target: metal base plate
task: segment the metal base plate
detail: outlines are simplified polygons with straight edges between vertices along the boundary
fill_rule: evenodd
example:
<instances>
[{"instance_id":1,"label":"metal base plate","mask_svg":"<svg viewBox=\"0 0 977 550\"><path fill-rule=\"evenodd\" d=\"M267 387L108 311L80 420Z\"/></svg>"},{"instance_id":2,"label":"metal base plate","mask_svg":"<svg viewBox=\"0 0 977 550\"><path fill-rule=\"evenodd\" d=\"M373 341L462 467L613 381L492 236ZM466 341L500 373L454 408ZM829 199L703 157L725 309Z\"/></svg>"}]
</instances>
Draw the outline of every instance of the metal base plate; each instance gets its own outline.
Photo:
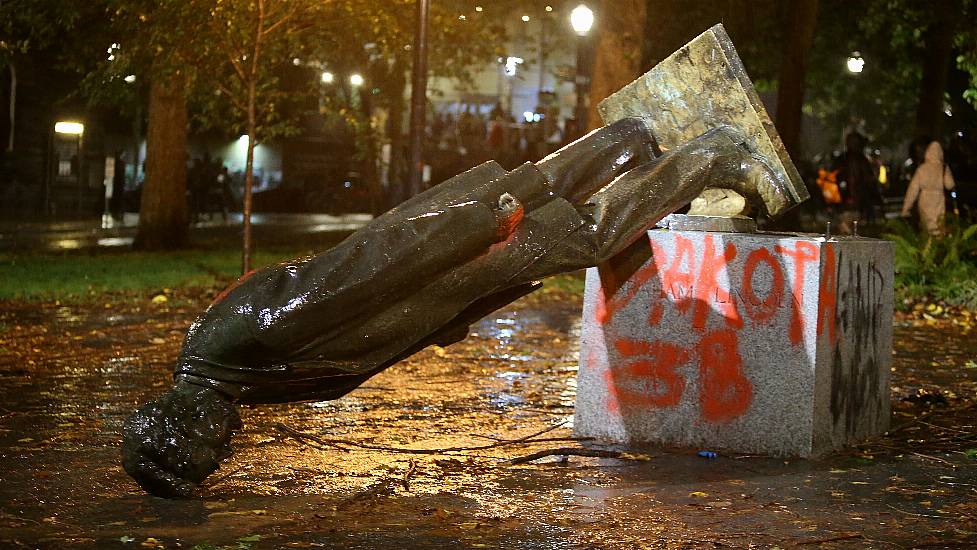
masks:
<instances>
[{"instance_id":1,"label":"metal base plate","mask_svg":"<svg viewBox=\"0 0 977 550\"><path fill-rule=\"evenodd\" d=\"M681 214L671 214L659 221L657 227L673 230L722 232L737 233L755 233L757 229L756 221L752 218L744 216L727 217L723 216L706 216L696 215L692 216Z\"/></svg>"}]
</instances>

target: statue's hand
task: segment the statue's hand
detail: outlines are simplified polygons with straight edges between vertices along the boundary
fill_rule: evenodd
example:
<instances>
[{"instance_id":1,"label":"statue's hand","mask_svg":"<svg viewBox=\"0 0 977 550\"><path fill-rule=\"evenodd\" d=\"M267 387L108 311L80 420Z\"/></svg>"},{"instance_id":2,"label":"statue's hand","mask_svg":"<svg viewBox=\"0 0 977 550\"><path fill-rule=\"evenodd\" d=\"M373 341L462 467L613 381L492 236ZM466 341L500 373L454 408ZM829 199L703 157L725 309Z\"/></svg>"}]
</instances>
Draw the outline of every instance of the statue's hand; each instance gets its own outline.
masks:
<instances>
[{"instance_id":1,"label":"statue's hand","mask_svg":"<svg viewBox=\"0 0 977 550\"><path fill-rule=\"evenodd\" d=\"M150 402L137 409L124 424L123 468L147 491L157 496L168 498L189 497L197 484L218 468L219 462L231 455L230 441L233 431L241 427L241 421L234 406L215 390L181 383L155 401Z\"/></svg>"}]
</instances>

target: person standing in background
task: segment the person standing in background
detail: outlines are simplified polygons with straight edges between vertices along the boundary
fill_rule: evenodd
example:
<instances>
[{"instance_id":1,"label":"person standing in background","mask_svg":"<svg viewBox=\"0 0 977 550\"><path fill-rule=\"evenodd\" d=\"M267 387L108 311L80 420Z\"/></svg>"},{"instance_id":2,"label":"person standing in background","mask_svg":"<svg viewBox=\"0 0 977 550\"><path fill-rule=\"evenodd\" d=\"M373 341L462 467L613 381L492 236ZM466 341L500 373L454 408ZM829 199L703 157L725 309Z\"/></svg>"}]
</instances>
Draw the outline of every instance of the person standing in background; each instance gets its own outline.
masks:
<instances>
[{"instance_id":1,"label":"person standing in background","mask_svg":"<svg viewBox=\"0 0 977 550\"><path fill-rule=\"evenodd\" d=\"M919 217L922 225L931 236L939 237L944 234L945 201L944 192L954 189L955 183L952 172L945 164L941 145L936 140L927 145L923 163L919 166L910 182L904 201L901 216L908 217L913 206L918 202Z\"/></svg>"}]
</instances>

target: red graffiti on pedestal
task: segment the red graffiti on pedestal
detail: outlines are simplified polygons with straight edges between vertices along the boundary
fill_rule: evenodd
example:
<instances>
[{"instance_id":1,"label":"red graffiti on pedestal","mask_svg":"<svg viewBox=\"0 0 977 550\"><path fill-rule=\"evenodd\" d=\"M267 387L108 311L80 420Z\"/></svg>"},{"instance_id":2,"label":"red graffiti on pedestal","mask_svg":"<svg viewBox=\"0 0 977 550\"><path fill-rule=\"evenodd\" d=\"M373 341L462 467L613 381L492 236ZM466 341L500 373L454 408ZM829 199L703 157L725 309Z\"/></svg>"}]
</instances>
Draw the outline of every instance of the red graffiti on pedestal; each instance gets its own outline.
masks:
<instances>
[{"instance_id":1,"label":"red graffiti on pedestal","mask_svg":"<svg viewBox=\"0 0 977 550\"><path fill-rule=\"evenodd\" d=\"M651 294L647 322L653 327L662 322L666 305L670 305L678 318L688 315L692 331L702 334L689 350L665 341L637 341L621 337L609 343L621 360L604 374L609 393L608 408L617 413L621 407L632 409L654 409L674 407L680 403L687 384L685 366L697 368L700 410L704 421L719 423L735 420L748 412L753 399L753 385L743 370L744 363L739 351L739 332L748 321L753 327L772 323L781 308L789 309L788 338L793 346L801 345L805 331L804 302L805 270L809 263L819 259L819 249L814 243L798 240L793 247L756 248L742 261L739 288L725 288L719 283L731 267L738 251L734 245L717 243L713 234L703 236L702 253L697 255L693 240L676 234L671 256L657 243L651 240L652 258L633 274L618 294L607 299L599 292L595 316L598 323L604 325L642 293ZM817 335L824 333L833 341L835 337L835 261L833 247L826 243L826 259L819 292ZM791 259L794 267L789 290L783 264L774 254ZM718 315L724 328L708 330L712 314ZM765 291L756 288L755 279L760 273L769 282Z\"/></svg>"}]
</instances>

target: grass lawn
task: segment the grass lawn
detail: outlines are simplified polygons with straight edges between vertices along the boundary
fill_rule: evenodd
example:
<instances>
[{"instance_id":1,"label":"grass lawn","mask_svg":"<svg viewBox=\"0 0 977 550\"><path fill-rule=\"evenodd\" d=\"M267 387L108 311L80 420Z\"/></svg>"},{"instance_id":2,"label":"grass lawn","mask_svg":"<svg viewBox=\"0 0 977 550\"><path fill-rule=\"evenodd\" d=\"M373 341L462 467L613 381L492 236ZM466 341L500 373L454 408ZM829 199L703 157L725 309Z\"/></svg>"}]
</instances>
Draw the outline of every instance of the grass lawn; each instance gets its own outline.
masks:
<instances>
[{"instance_id":1,"label":"grass lawn","mask_svg":"<svg viewBox=\"0 0 977 550\"><path fill-rule=\"evenodd\" d=\"M228 247L216 249L193 249L175 252L99 251L93 254L87 253L36 254L8 253L0 254L0 300L84 300L88 297L107 292L196 288L223 286L233 281L240 273L240 250ZM280 247L257 249L253 257L253 266L258 267L313 253L308 247Z\"/></svg>"},{"instance_id":2,"label":"grass lawn","mask_svg":"<svg viewBox=\"0 0 977 550\"><path fill-rule=\"evenodd\" d=\"M0 253L0 300L85 302L99 299L102 294L123 292L159 292L165 290L219 290L234 281L240 274L240 249L230 246L209 246L171 252L144 252L125 250L76 251L60 253ZM273 245L257 246L253 256L253 266L258 268L294 258L307 256L323 250L323 243L298 242L291 245ZM559 292L581 294L583 290L583 271L548 279L543 293Z\"/></svg>"}]
</instances>

